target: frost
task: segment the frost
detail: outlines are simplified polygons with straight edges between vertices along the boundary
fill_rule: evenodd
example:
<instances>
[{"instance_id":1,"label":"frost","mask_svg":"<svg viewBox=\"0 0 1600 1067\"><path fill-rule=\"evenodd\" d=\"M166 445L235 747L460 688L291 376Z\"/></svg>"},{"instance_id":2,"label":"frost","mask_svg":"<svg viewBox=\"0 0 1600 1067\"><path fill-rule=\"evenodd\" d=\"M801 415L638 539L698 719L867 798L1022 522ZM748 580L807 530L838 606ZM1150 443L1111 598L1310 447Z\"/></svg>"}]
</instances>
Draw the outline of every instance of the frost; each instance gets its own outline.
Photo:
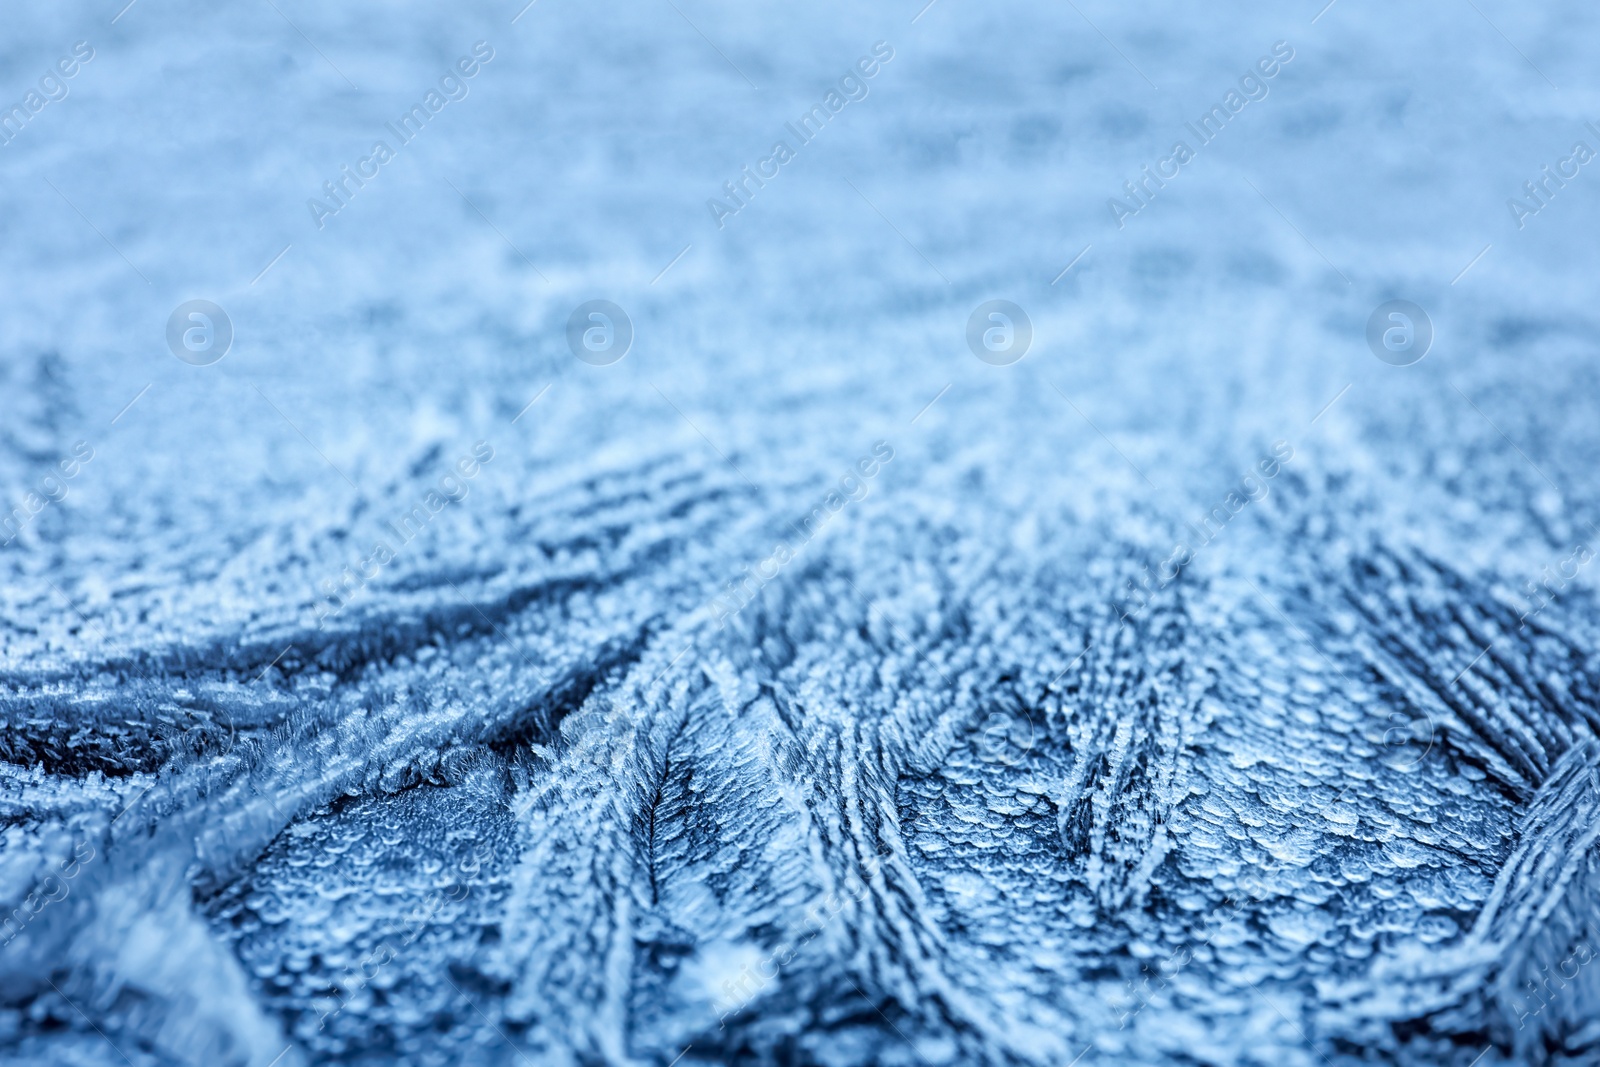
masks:
<instances>
[{"instance_id":1,"label":"frost","mask_svg":"<svg viewBox=\"0 0 1600 1067\"><path fill-rule=\"evenodd\" d=\"M1595 1063L1600 1044L1600 627L1591 566L1600 435L1590 313L1596 201L1577 192L1545 205L1514 247L1473 215L1497 178L1472 160L1545 158L1583 122L1491 32L1394 33L1379 8L1308 11L1270 97L1122 232L1106 221L1101 177L1171 150L1159 141L1275 38L1199 7L1083 11L1042 3L876 11L827 5L782 16L706 4L635 21L586 6L205 9L182 3L89 12L99 56L5 148L7 300L0 307L0 517L27 508L0 562L0 1065L891 1064L1531 1065ZM765 139L872 42L893 36L894 64L772 186L714 225L702 210L711 176L773 151ZM495 49L460 100L318 230L299 184L372 152L368 119L423 96L481 31ZM1412 368L1371 360L1360 331L1369 308L1406 292L1430 305L1439 345ZM173 302L198 296L227 305L236 348L209 367L172 360L159 332ZM1034 348L1008 367L973 359L960 330L972 306L1008 294L1032 316ZM0 50L26 73L90 30L68 5L15 5ZM607 366L572 358L562 332L575 306L604 296L633 316L634 348ZM1599 15L1568 2L1504 28L1564 85L1585 75L1548 42L1592 39ZM82 440L95 457L53 490L43 481ZM1494 248L1452 286L1467 253Z\"/></svg>"}]
</instances>

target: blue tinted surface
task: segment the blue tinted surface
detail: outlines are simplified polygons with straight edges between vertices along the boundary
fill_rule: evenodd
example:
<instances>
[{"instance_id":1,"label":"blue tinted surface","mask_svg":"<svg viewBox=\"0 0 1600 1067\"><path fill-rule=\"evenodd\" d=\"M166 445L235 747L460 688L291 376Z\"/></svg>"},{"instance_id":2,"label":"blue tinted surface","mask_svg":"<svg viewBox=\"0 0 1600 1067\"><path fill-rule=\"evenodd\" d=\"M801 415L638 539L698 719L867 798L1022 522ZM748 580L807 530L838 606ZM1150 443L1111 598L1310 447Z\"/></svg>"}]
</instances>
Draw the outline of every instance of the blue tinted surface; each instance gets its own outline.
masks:
<instances>
[{"instance_id":1,"label":"blue tinted surface","mask_svg":"<svg viewBox=\"0 0 1600 1067\"><path fill-rule=\"evenodd\" d=\"M429 3L11 4L0 53L0 1065L1161 1064L1269 1065L1596 1063L1600 1055L1600 622L1594 592L1600 497L1596 354L1596 12L1584 3L1304 6L1071 3L750 6L706 1Z\"/></svg>"}]
</instances>

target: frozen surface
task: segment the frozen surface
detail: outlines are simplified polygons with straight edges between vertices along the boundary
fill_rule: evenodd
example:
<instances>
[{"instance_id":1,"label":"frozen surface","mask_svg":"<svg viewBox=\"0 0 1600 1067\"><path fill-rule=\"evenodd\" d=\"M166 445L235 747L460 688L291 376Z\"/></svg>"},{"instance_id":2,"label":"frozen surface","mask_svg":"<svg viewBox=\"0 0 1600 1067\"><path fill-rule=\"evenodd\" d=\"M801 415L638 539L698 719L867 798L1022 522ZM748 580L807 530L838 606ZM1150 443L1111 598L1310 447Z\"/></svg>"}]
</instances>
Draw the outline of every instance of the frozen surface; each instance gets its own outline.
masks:
<instances>
[{"instance_id":1,"label":"frozen surface","mask_svg":"<svg viewBox=\"0 0 1600 1067\"><path fill-rule=\"evenodd\" d=\"M1593 577L1600 492L1594 287L1600 180L1572 147L1600 150L1593 5L1019 5L755 6L688 0L626 4L135 3L10 5L0 35L0 105L25 107L0 150L0 486L16 535L0 552L0 1065L525 1064L1496 1064L1600 1062L1600 667ZM1427 357L1405 368L1376 360L1364 335L1372 309L1393 298L1421 304L1435 331ZM968 315L992 298L1026 309L1034 341L1020 363L993 367L967 349ZM191 298L221 305L235 336L219 363L193 367L168 351L167 318ZM568 350L567 317L593 298L625 308L635 339L621 362L592 366ZM1207 145L1187 131L1281 43L1274 72ZM879 45L875 72L808 144L788 130ZM473 68L408 144L389 132L464 57ZM736 213L725 189L783 140L793 153ZM1123 184L1161 168L1181 139L1194 154L1136 213ZM91 57L34 114L26 95L83 41ZM333 211L341 166L378 168Z\"/></svg>"}]
</instances>

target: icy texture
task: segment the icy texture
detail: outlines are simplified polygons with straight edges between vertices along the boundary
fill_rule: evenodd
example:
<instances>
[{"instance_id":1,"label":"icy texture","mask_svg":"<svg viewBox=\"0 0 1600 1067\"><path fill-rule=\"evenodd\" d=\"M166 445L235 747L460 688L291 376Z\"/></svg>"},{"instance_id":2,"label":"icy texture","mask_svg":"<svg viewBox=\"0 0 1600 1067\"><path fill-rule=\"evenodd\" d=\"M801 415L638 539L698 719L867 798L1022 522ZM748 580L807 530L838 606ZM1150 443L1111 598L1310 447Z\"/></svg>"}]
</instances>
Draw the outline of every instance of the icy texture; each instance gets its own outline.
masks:
<instances>
[{"instance_id":1,"label":"icy texture","mask_svg":"<svg viewBox=\"0 0 1600 1067\"><path fill-rule=\"evenodd\" d=\"M23 7L0 41L8 100L80 38L97 54L3 151L0 475L10 509L80 440L94 455L0 557L0 1045L0 1064L660 1064L1490 1064L1600 1061L1600 624L1589 560L1541 607L1524 589L1599 542L1593 240L1600 209L1579 178L1519 231L1502 203L1583 132L1597 14L1583 5L1394 13L1359 5L1224 17L1209 9L936 4L899 9L532 5L199 5L141 2L126 10ZM1296 57L1171 186L1119 231L1104 201L1282 38ZM470 88L319 231L304 205L478 39L496 49ZM703 205L880 39L896 51L857 100L720 231ZM322 593L482 444L493 457L335 614ZM1362 336L1371 308L1395 296L1425 304L1438 336L1416 367L1378 363ZM238 336L224 361L197 369L167 353L166 316L196 295L224 305ZM1002 296L1028 308L1035 348L1011 368L974 360L962 334L972 307ZM623 304L638 334L623 362L595 368L567 351L566 316L596 296ZM1208 513L1275 454L1278 469L1164 589L1131 592ZM797 530L881 441L873 473L812 538ZM718 600L785 542L794 553L736 614Z\"/></svg>"}]
</instances>

